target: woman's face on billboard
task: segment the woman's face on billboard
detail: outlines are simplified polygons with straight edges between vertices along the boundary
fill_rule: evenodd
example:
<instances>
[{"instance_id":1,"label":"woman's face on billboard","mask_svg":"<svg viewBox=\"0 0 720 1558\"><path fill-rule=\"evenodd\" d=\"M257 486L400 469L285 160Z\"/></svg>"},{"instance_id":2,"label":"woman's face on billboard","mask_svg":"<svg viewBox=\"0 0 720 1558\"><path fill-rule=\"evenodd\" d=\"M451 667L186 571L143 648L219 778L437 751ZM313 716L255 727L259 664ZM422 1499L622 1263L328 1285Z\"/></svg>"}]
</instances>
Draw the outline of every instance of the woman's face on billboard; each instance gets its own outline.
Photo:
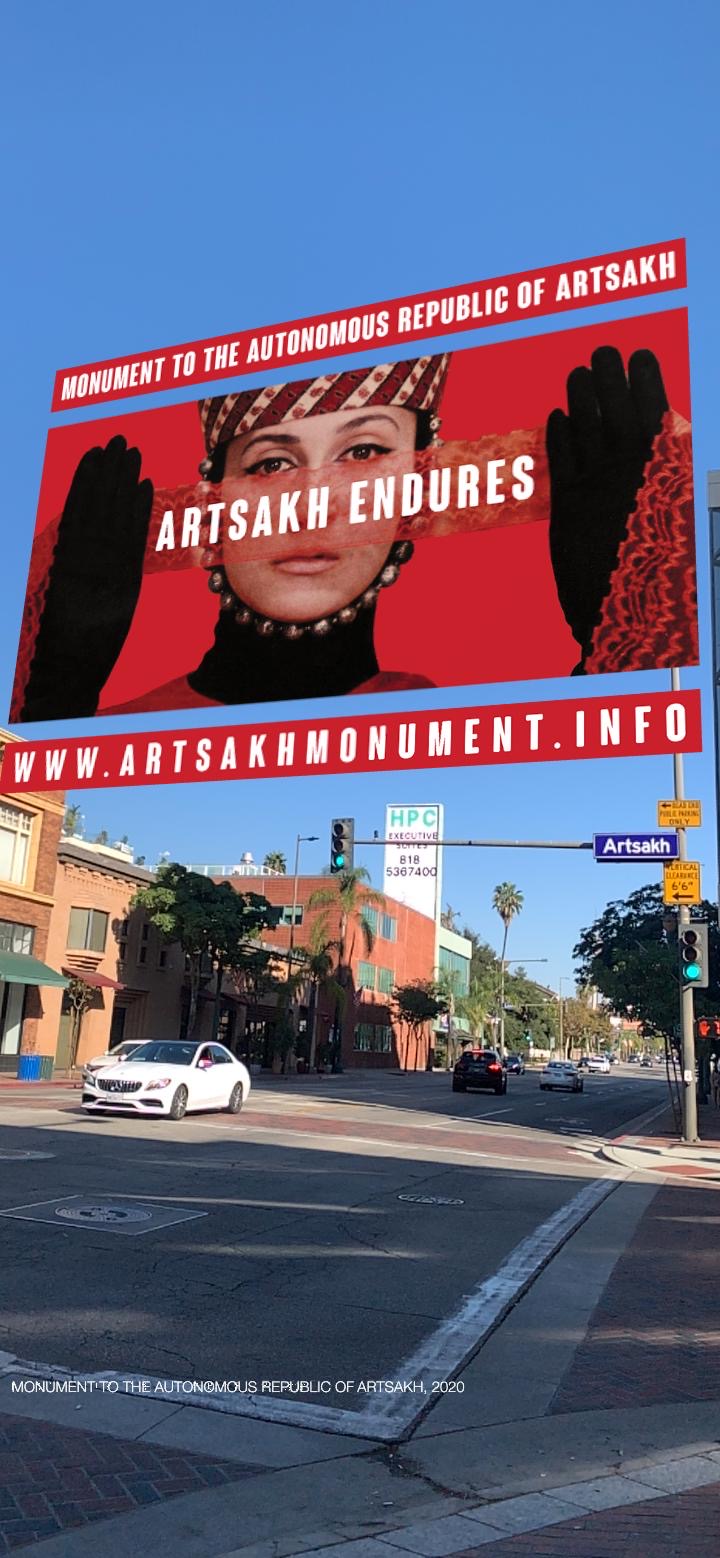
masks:
<instances>
[{"instance_id":1,"label":"woman's face on billboard","mask_svg":"<svg viewBox=\"0 0 720 1558\"><path fill-rule=\"evenodd\" d=\"M265 561L247 562L247 549L226 539L223 550L223 563L230 587L256 613L282 621L303 622L329 616L362 594L380 572L394 538L395 528L383 521L381 542L334 547L332 516L326 529L289 535L282 555ZM229 480L272 476L341 464L356 469L360 478L365 464L415 448L416 413L390 406L342 411L282 422L244 434L228 443L224 476Z\"/></svg>"}]
</instances>

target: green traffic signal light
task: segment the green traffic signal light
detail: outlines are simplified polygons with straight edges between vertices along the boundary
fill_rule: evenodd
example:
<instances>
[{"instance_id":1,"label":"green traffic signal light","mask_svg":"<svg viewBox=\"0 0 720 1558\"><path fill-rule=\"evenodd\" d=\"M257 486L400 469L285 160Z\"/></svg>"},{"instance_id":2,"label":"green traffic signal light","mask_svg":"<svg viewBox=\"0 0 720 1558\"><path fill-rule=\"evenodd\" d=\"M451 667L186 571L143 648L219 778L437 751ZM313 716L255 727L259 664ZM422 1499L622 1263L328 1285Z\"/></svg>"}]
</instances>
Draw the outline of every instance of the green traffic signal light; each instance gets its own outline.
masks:
<instances>
[{"instance_id":1,"label":"green traffic signal light","mask_svg":"<svg viewBox=\"0 0 720 1558\"><path fill-rule=\"evenodd\" d=\"M689 981L696 981L700 976L702 971L699 964L694 962L687 965L684 970L685 976Z\"/></svg>"},{"instance_id":2,"label":"green traffic signal light","mask_svg":"<svg viewBox=\"0 0 720 1558\"><path fill-rule=\"evenodd\" d=\"M339 854L335 854L334 859L335 866L341 869L344 865L345 861L345 856L341 853Z\"/></svg>"}]
</instances>

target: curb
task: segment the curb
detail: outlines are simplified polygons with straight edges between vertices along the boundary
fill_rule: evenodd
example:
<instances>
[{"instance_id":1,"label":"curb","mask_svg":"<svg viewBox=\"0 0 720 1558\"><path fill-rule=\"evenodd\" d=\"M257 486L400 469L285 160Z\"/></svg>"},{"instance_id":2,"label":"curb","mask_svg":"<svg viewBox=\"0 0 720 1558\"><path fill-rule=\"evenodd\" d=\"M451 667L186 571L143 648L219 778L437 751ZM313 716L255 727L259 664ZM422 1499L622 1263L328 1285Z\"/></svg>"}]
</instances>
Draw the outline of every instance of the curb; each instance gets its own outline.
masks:
<instances>
[{"instance_id":1,"label":"curb","mask_svg":"<svg viewBox=\"0 0 720 1558\"><path fill-rule=\"evenodd\" d=\"M607 1512L657 1500L720 1483L720 1448L705 1452L684 1454L629 1472L605 1472L598 1477L537 1492L464 1508L461 1512L373 1533L309 1548L303 1544L282 1546L285 1558L304 1552L306 1558L400 1558L400 1554L429 1558L445 1558L483 1546ZM242 1558L251 1550L254 1558L270 1558L278 1544L268 1542L227 1550L219 1558Z\"/></svg>"}]
</instances>

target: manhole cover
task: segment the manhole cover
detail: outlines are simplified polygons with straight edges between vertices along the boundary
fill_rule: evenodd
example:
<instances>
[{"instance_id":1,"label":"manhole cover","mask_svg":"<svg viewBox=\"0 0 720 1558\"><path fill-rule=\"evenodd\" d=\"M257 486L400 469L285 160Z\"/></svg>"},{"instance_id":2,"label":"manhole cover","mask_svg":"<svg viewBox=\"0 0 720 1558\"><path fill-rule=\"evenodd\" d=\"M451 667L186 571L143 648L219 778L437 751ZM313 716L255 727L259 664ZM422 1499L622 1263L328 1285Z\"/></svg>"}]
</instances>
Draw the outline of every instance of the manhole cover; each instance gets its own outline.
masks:
<instances>
[{"instance_id":1,"label":"manhole cover","mask_svg":"<svg viewBox=\"0 0 720 1558\"><path fill-rule=\"evenodd\" d=\"M141 1209L118 1206L111 1206L96 1204L87 1204L79 1207L63 1206L56 1209L56 1216L74 1221L105 1223L122 1223L152 1221L152 1213Z\"/></svg>"},{"instance_id":2,"label":"manhole cover","mask_svg":"<svg viewBox=\"0 0 720 1558\"><path fill-rule=\"evenodd\" d=\"M448 1198L436 1196L429 1196L405 1194L401 1194L397 1196L399 1201L425 1205L452 1206L461 1206L465 1204L462 1199Z\"/></svg>"}]
</instances>

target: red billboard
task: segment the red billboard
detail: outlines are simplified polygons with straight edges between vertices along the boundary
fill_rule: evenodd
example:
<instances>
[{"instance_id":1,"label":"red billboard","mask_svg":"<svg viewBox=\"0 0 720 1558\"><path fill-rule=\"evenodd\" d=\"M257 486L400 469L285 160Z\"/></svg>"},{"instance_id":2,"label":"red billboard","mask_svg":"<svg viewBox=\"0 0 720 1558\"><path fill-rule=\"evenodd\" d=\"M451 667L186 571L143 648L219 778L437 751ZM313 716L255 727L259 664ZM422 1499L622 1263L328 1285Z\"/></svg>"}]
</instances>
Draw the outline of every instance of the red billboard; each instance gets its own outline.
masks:
<instances>
[{"instance_id":1,"label":"red billboard","mask_svg":"<svg viewBox=\"0 0 720 1558\"><path fill-rule=\"evenodd\" d=\"M510 341L325 372L309 379L266 383L180 404L53 428L49 433L10 718L15 722L205 707L648 669L697 663L697 643L687 322L682 309Z\"/></svg>"}]
</instances>

